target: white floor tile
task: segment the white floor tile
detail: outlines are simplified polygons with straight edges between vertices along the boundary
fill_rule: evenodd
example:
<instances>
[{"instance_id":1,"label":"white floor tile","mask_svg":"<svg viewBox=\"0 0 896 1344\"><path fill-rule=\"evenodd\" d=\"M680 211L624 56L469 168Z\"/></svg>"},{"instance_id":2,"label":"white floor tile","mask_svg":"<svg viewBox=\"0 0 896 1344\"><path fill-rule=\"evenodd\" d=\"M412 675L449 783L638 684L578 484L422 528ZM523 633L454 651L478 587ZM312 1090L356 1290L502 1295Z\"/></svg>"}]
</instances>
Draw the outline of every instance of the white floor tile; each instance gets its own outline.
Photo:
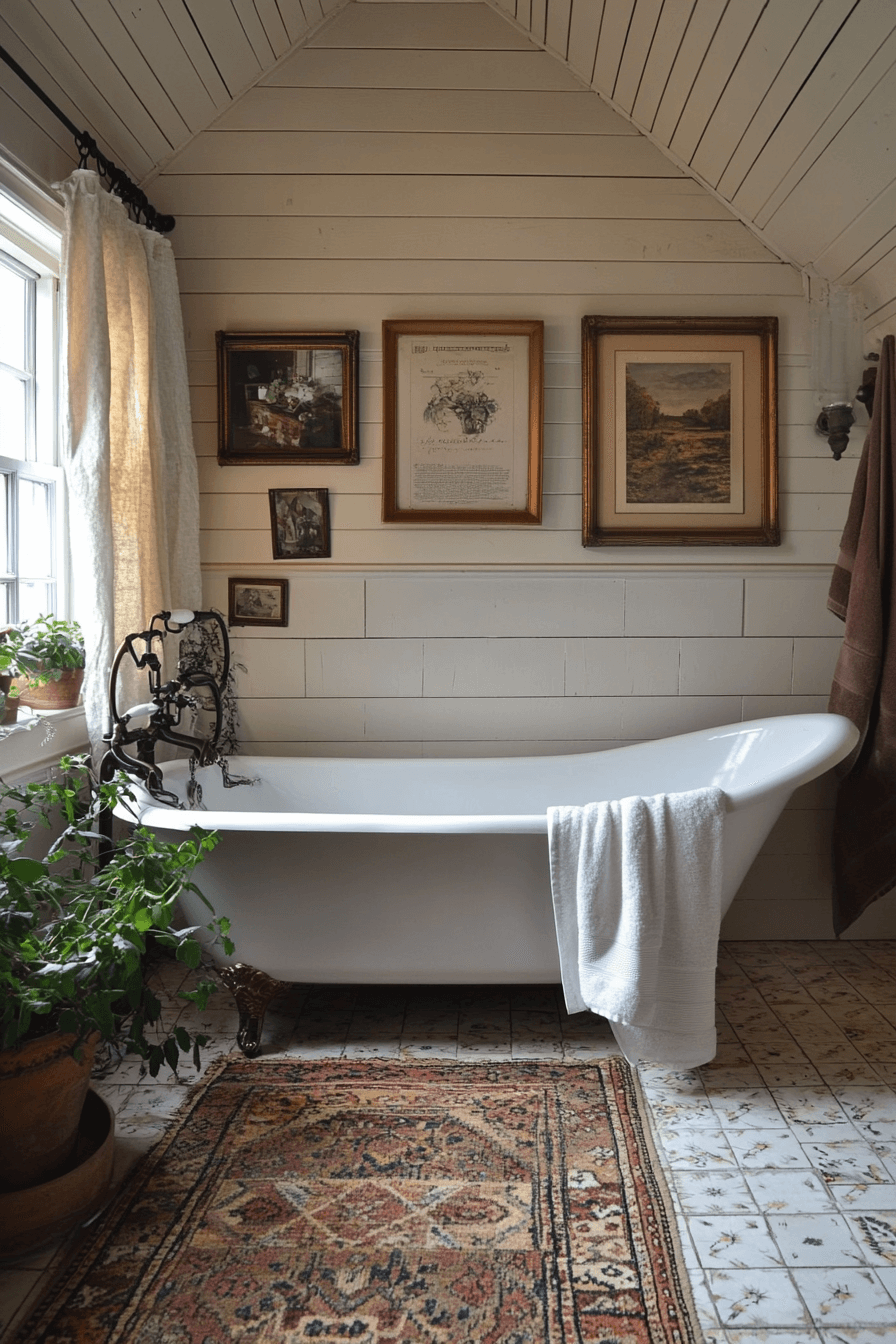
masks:
<instances>
[{"instance_id":1,"label":"white floor tile","mask_svg":"<svg viewBox=\"0 0 896 1344\"><path fill-rule=\"evenodd\" d=\"M882 1325L893 1321L894 1303L874 1271L867 1269L796 1268L792 1272L795 1283L816 1325L828 1328L838 1325Z\"/></svg>"},{"instance_id":2,"label":"white floor tile","mask_svg":"<svg viewBox=\"0 0 896 1344\"><path fill-rule=\"evenodd\" d=\"M813 1172L805 1169L793 1170L746 1170L744 1175L747 1186L760 1211L766 1214L789 1212L793 1213L828 1212L835 1208L831 1194L823 1180Z\"/></svg>"},{"instance_id":3,"label":"white floor tile","mask_svg":"<svg viewBox=\"0 0 896 1344\"><path fill-rule=\"evenodd\" d=\"M722 1170L710 1172L679 1170L674 1175L674 1189L683 1212L688 1215L733 1214L754 1214L759 1211L757 1202L749 1187L748 1183L740 1172Z\"/></svg>"},{"instance_id":4,"label":"white floor tile","mask_svg":"<svg viewBox=\"0 0 896 1344\"><path fill-rule=\"evenodd\" d=\"M811 1326L812 1321L789 1273L786 1269L767 1268L763 1269L732 1269L708 1271L707 1280L722 1325L726 1327L778 1327Z\"/></svg>"},{"instance_id":5,"label":"white floor tile","mask_svg":"<svg viewBox=\"0 0 896 1344\"><path fill-rule=\"evenodd\" d=\"M707 1269L761 1269L784 1266L783 1255L770 1234L764 1219L758 1215L750 1216L725 1214L687 1218L686 1222L702 1265Z\"/></svg>"},{"instance_id":6,"label":"white floor tile","mask_svg":"<svg viewBox=\"0 0 896 1344\"><path fill-rule=\"evenodd\" d=\"M867 1264L867 1258L854 1237L844 1216L833 1213L768 1215L768 1225L788 1267L851 1267Z\"/></svg>"}]
</instances>

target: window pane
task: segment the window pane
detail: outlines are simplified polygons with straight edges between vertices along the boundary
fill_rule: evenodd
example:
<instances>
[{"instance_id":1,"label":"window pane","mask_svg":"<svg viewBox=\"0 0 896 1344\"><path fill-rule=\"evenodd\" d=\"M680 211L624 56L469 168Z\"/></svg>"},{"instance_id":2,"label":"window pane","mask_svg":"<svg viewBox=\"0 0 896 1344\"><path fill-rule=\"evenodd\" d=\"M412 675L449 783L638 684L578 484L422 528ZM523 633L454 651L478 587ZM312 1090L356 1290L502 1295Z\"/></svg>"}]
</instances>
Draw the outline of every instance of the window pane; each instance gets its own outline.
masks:
<instances>
[{"instance_id":1,"label":"window pane","mask_svg":"<svg viewBox=\"0 0 896 1344\"><path fill-rule=\"evenodd\" d=\"M0 265L0 361L21 368L26 368L25 349L26 330L25 325L26 301L26 287L29 282L4 265Z\"/></svg>"},{"instance_id":2,"label":"window pane","mask_svg":"<svg viewBox=\"0 0 896 1344\"><path fill-rule=\"evenodd\" d=\"M7 572L14 572L15 568L14 559L11 552L11 539L9 530L10 522L10 502L12 483L12 477L7 473L3 473L0 477L0 570Z\"/></svg>"},{"instance_id":3,"label":"window pane","mask_svg":"<svg viewBox=\"0 0 896 1344\"><path fill-rule=\"evenodd\" d=\"M51 485L27 479L20 476L18 485L19 507L18 529L19 543L19 560L18 569L21 576L29 578L46 577L52 573L52 544Z\"/></svg>"},{"instance_id":4,"label":"window pane","mask_svg":"<svg viewBox=\"0 0 896 1344\"><path fill-rule=\"evenodd\" d=\"M27 456L25 431L26 421L26 384L13 375L0 370L0 456L23 459Z\"/></svg>"},{"instance_id":5,"label":"window pane","mask_svg":"<svg viewBox=\"0 0 896 1344\"><path fill-rule=\"evenodd\" d=\"M11 623L11 585L7 583L0 583L0 626L4 627Z\"/></svg>"},{"instance_id":6,"label":"window pane","mask_svg":"<svg viewBox=\"0 0 896 1344\"><path fill-rule=\"evenodd\" d=\"M19 608L18 621L33 620L40 615L53 613L54 607L53 585L39 582L19 582Z\"/></svg>"}]
</instances>

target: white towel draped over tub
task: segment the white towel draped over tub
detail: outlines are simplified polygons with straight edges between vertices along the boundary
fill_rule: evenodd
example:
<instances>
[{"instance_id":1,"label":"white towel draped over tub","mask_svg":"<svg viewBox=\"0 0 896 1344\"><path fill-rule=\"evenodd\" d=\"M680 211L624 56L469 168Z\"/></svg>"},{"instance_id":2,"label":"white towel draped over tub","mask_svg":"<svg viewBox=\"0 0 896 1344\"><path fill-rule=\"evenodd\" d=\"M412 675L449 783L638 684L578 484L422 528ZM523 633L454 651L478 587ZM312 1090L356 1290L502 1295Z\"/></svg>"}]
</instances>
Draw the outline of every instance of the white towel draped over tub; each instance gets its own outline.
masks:
<instances>
[{"instance_id":1,"label":"white towel draped over tub","mask_svg":"<svg viewBox=\"0 0 896 1344\"><path fill-rule=\"evenodd\" d=\"M548 809L551 881L565 1001L570 1013L589 1009L606 1017L626 1058L692 1068L713 1058L716 1052L715 981L721 913L723 820L727 801L723 790L711 787L692 791Z\"/></svg>"}]
</instances>

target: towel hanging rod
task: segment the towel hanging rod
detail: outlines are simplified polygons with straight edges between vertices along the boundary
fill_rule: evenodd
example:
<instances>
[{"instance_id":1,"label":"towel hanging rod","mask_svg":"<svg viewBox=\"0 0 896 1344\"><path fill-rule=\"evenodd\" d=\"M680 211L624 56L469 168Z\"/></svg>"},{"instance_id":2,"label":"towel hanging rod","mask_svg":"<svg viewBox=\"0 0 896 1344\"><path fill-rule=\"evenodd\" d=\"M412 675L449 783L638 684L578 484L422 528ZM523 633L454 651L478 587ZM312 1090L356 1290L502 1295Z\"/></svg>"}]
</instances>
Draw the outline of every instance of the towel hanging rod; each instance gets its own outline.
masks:
<instances>
[{"instance_id":1,"label":"towel hanging rod","mask_svg":"<svg viewBox=\"0 0 896 1344\"><path fill-rule=\"evenodd\" d=\"M96 160L98 172L108 183L114 194L119 197L138 222L153 230L164 234L173 231L176 222L173 216L158 213L141 190L125 172L102 154L92 136L86 131L79 131L77 127L35 82L11 55L0 45L0 57L73 135L80 155L79 167L84 168L89 158Z\"/></svg>"}]
</instances>

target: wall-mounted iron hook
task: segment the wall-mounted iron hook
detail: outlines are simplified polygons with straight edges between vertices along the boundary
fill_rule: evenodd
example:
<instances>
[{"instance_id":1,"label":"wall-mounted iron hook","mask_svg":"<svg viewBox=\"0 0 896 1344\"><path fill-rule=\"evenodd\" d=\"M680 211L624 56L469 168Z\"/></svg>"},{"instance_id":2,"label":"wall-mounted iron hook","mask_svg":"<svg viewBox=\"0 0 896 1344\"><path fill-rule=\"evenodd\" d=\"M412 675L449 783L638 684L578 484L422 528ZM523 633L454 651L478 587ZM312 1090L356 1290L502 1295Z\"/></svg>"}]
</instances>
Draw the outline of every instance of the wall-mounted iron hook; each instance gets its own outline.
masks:
<instances>
[{"instance_id":1,"label":"wall-mounted iron hook","mask_svg":"<svg viewBox=\"0 0 896 1344\"><path fill-rule=\"evenodd\" d=\"M876 362L879 362L880 356L876 353L871 353L865 357L874 362L863 371L862 382L856 393L856 399L864 405L870 418L872 414L876 385L877 369Z\"/></svg>"}]
</instances>

